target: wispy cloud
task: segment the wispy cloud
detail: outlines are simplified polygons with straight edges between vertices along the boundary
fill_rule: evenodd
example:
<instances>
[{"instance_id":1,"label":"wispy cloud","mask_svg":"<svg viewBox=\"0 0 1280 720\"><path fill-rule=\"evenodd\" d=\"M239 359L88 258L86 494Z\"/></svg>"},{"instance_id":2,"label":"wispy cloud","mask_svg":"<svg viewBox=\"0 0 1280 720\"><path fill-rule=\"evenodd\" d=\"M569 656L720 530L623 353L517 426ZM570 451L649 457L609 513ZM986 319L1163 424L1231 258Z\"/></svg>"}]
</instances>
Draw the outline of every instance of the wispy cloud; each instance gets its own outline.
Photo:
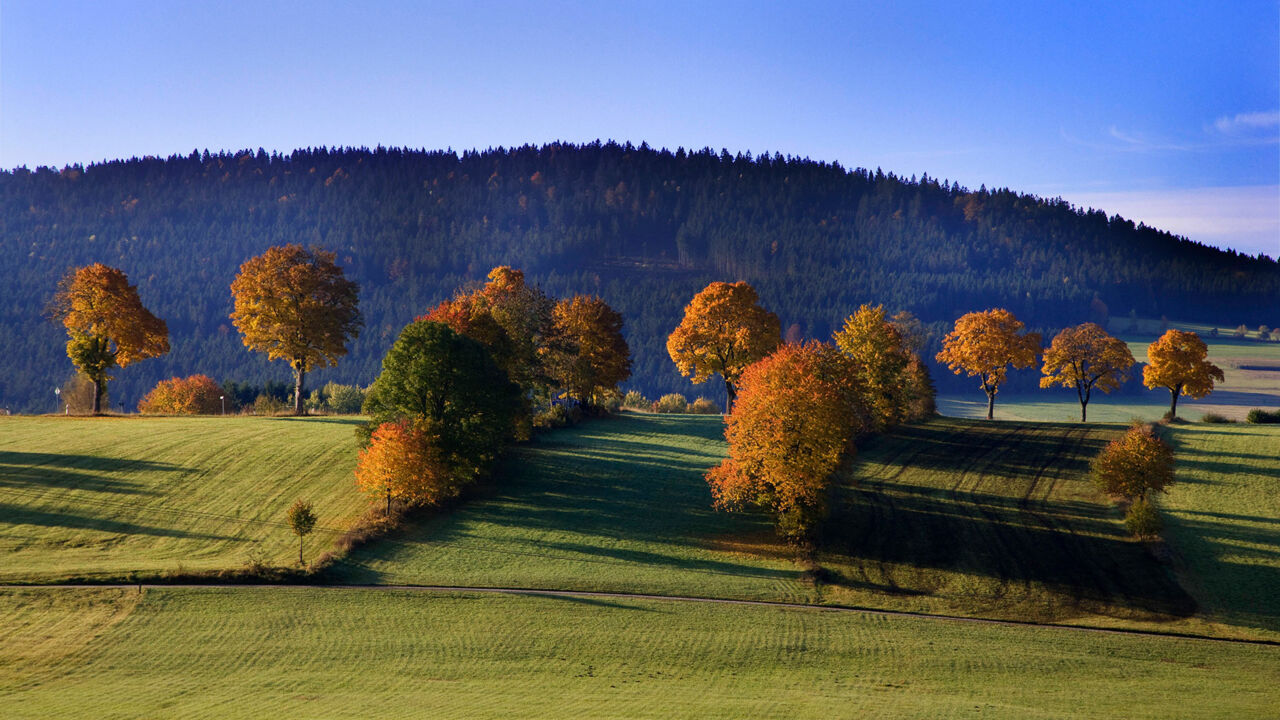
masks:
<instances>
[{"instance_id":1,"label":"wispy cloud","mask_svg":"<svg viewBox=\"0 0 1280 720\"><path fill-rule=\"evenodd\" d=\"M1280 110L1273 111L1240 113L1233 116L1222 116L1215 120L1212 127L1218 132L1227 135L1234 135L1242 133L1251 133L1259 130L1280 129ZM1280 140L1280 136L1275 136L1274 140Z\"/></svg>"}]
</instances>

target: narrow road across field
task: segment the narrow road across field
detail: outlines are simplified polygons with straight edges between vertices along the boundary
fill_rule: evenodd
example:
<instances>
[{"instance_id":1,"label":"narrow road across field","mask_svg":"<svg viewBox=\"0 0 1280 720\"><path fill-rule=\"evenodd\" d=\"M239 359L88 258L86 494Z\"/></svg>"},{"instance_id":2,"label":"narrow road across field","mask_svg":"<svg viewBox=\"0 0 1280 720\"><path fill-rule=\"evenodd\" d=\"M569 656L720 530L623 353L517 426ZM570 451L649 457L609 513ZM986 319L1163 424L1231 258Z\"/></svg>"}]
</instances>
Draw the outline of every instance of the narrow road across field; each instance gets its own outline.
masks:
<instances>
[{"instance_id":1,"label":"narrow road across field","mask_svg":"<svg viewBox=\"0 0 1280 720\"><path fill-rule=\"evenodd\" d=\"M476 593L555 597L709 603L715 604L753 606L920 619L936 621L1048 629L1069 631L1184 639L1224 643L1280 647L1278 641L1223 638L1185 633L1166 633L1140 630L1099 628L1074 625L1024 622L835 605L821 605L791 602L612 592L500 587L424 585L353 585L212 583L204 584L111 584L0 585L0 590L137 588L141 589L254 589L275 588L341 590L403 591L430 593Z\"/></svg>"}]
</instances>

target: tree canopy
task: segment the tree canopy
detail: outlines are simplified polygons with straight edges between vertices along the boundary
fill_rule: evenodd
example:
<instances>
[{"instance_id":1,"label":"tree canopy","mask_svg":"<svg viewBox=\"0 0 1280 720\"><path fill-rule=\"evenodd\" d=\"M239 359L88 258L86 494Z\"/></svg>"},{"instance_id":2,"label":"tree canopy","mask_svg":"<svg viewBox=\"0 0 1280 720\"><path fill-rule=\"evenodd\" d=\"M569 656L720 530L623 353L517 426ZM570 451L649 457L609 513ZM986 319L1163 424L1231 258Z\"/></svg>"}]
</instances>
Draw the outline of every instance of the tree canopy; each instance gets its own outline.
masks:
<instances>
[{"instance_id":1,"label":"tree canopy","mask_svg":"<svg viewBox=\"0 0 1280 720\"><path fill-rule=\"evenodd\" d=\"M359 286L346 279L334 253L293 244L273 248L243 263L231 286L235 306L230 318L242 335L245 347L267 354L268 359L287 361L295 375L294 413L304 414L304 380L307 372L335 364L347 351L347 342L358 335L362 324L358 304Z\"/></svg>"},{"instance_id":2,"label":"tree canopy","mask_svg":"<svg viewBox=\"0 0 1280 720\"><path fill-rule=\"evenodd\" d=\"M739 378L747 367L772 352L781 343L781 329L778 317L758 304L758 296L754 288L746 282L729 283L713 282L695 296L685 308L683 319L667 339L667 351L680 372L696 383L706 382L714 373L723 378L728 399L727 410L732 408Z\"/></svg>"},{"instance_id":3,"label":"tree canopy","mask_svg":"<svg viewBox=\"0 0 1280 720\"><path fill-rule=\"evenodd\" d=\"M1112 336L1095 323L1085 323L1078 326L1063 329L1052 341L1050 346L1044 353L1044 362L1040 384L1042 388L1050 388L1056 385L1076 390L1081 407L1081 423L1087 420L1087 407L1094 389L1109 393L1120 386L1126 378L1128 369L1134 365L1135 361L1125 342Z\"/></svg>"},{"instance_id":4,"label":"tree canopy","mask_svg":"<svg viewBox=\"0 0 1280 720\"><path fill-rule=\"evenodd\" d=\"M1026 368L1033 366L1039 353L1040 337L1038 333L1022 333L1025 325L1007 310L999 308L968 313L957 319L954 330L944 338L942 351L935 358L958 375L962 373L980 378L980 385L988 397L987 419L993 419L995 397L1001 384L1005 382L1009 367Z\"/></svg>"},{"instance_id":5,"label":"tree canopy","mask_svg":"<svg viewBox=\"0 0 1280 720\"><path fill-rule=\"evenodd\" d=\"M140 360L159 356L169 352L168 327L143 306L135 286L129 284L126 275L118 269L96 263L68 273L61 282L51 306L52 313L65 327L69 336L65 349L73 364L94 383L93 414L101 412L101 399L113 368L122 368Z\"/></svg>"},{"instance_id":6,"label":"tree canopy","mask_svg":"<svg viewBox=\"0 0 1280 720\"><path fill-rule=\"evenodd\" d=\"M553 338L546 356L546 363L553 379L568 391L571 396L584 404L595 404L599 393L614 388L630 376L631 368L630 352L623 334L623 317L599 297L577 295L557 302L552 311Z\"/></svg>"},{"instance_id":7,"label":"tree canopy","mask_svg":"<svg viewBox=\"0 0 1280 720\"><path fill-rule=\"evenodd\" d=\"M1143 372L1143 384L1149 388L1163 387L1169 389L1171 396L1170 417L1176 417L1178 395L1186 395L1193 398L1202 398L1212 392L1215 380L1222 382L1225 376L1220 368L1207 360L1208 346L1193 332L1171 329L1148 346L1148 363Z\"/></svg>"}]
</instances>

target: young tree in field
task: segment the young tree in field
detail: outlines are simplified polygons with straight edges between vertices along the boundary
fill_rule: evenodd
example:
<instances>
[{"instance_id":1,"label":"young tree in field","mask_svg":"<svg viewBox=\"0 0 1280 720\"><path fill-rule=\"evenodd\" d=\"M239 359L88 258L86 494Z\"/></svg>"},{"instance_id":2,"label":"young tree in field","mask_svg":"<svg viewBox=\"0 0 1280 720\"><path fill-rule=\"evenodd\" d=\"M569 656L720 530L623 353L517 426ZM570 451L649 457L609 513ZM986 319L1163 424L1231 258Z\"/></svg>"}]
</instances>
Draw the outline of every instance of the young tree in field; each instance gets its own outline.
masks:
<instances>
[{"instance_id":1,"label":"young tree in field","mask_svg":"<svg viewBox=\"0 0 1280 720\"><path fill-rule=\"evenodd\" d=\"M695 296L685 308L683 320L668 338L667 349L680 372L695 383L705 382L714 374L720 374L725 384L727 399L727 411L731 411L736 397L739 378L745 369L777 348L782 337L779 318L758 304L758 295L752 286L745 282L732 283L713 282Z\"/></svg>"},{"instance_id":2,"label":"young tree in field","mask_svg":"<svg viewBox=\"0 0 1280 720\"><path fill-rule=\"evenodd\" d=\"M631 363L629 348L622 334L623 318L599 297L579 295L556 303L552 313L553 325L552 340L546 354L546 364L552 378L568 391L570 396L585 404L594 404L598 393L612 389L630 377Z\"/></svg>"},{"instance_id":3,"label":"young tree in field","mask_svg":"<svg viewBox=\"0 0 1280 720\"><path fill-rule=\"evenodd\" d=\"M1119 439L1108 444L1091 464L1091 476L1096 486L1105 493L1122 496L1131 503L1126 515L1126 524L1134 534L1143 535L1158 531L1159 525L1158 518L1154 518L1154 508L1150 503L1149 494L1153 492L1165 492L1174 481L1174 464L1173 451L1156 433L1152 425L1140 424L1131 428Z\"/></svg>"},{"instance_id":4,"label":"young tree in field","mask_svg":"<svg viewBox=\"0 0 1280 720\"><path fill-rule=\"evenodd\" d=\"M825 514L832 473L853 449L853 438L860 429L865 410L858 406L859 399L850 359L828 344L813 341L802 345L786 344L764 359L748 367L742 375L738 400L727 420L726 435L730 456L706 474L716 507L726 509L761 508L773 513L779 533L793 540L802 540Z\"/></svg>"},{"instance_id":5,"label":"young tree in field","mask_svg":"<svg viewBox=\"0 0 1280 720\"><path fill-rule=\"evenodd\" d=\"M69 336L66 351L76 368L91 380L94 386L92 414L101 413L101 400L112 369L116 367L124 368L137 361L162 355L169 351L167 325L143 306L135 286L129 285L126 275L120 270L98 263L69 272L62 280L51 306L52 315L65 326Z\"/></svg>"},{"instance_id":6,"label":"young tree in field","mask_svg":"<svg viewBox=\"0 0 1280 720\"><path fill-rule=\"evenodd\" d=\"M1152 389L1160 387L1168 389L1171 394L1170 418L1176 417L1178 396L1183 394L1196 399L1207 396L1214 389L1214 380L1224 381L1224 373L1219 367L1207 361L1207 346L1196 333L1171 329L1147 347L1148 365L1144 367L1143 380L1145 386Z\"/></svg>"},{"instance_id":7,"label":"young tree in field","mask_svg":"<svg viewBox=\"0 0 1280 720\"><path fill-rule=\"evenodd\" d=\"M357 486L366 493L385 498L387 516L390 512L393 498L410 505L435 504L456 494L462 485L442 460L437 438L423 427L423 423L415 423L405 417L394 421L382 423L373 432L369 446L359 452L355 474Z\"/></svg>"},{"instance_id":8,"label":"young tree in field","mask_svg":"<svg viewBox=\"0 0 1280 720\"><path fill-rule=\"evenodd\" d=\"M1005 309L991 309L985 311L968 313L957 320L953 331L944 338L942 351L936 355L937 361L945 364L955 373L978 377L988 398L987 420L993 419L995 397L1001 384L1006 380L1008 367L1027 368L1033 366L1039 353L1040 337L1038 333L1021 334L1025 325Z\"/></svg>"},{"instance_id":9,"label":"young tree in field","mask_svg":"<svg viewBox=\"0 0 1280 720\"><path fill-rule=\"evenodd\" d=\"M494 362L483 345L439 322L417 321L405 327L383 360L381 373L368 391L363 411L372 417L369 429L405 418L433 438L433 444L439 448L440 459L455 477L467 481L480 473L501 451L512 434L515 417L520 408L521 391Z\"/></svg>"},{"instance_id":10,"label":"young tree in field","mask_svg":"<svg viewBox=\"0 0 1280 720\"><path fill-rule=\"evenodd\" d=\"M304 376L312 370L332 366L347 352L346 342L358 336L361 324L358 302L359 285L346 279L332 252L306 249L298 245L273 247L244 263L230 288L235 301L231 319L242 335L244 344L252 350L266 353L270 360L282 359L289 363L295 379L294 414L304 415Z\"/></svg>"},{"instance_id":11,"label":"young tree in field","mask_svg":"<svg viewBox=\"0 0 1280 720\"><path fill-rule=\"evenodd\" d=\"M138 404L138 411L142 413L157 414L217 414L221 410L224 391L213 379L205 375L199 374L183 378L173 378L159 382Z\"/></svg>"},{"instance_id":12,"label":"young tree in field","mask_svg":"<svg viewBox=\"0 0 1280 720\"><path fill-rule=\"evenodd\" d=\"M1049 388L1058 385L1076 390L1081 407L1081 422L1086 422L1087 405L1095 388L1107 394L1123 384L1127 376L1127 371L1135 362L1126 343L1110 335L1095 323L1085 323L1078 326L1063 329L1053 340L1044 354L1043 376L1040 381L1041 388Z\"/></svg>"},{"instance_id":13,"label":"young tree in field","mask_svg":"<svg viewBox=\"0 0 1280 720\"><path fill-rule=\"evenodd\" d=\"M299 564L304 566L303 549L303 543L304 537L312 532L316 524L317 520L312 503L299 499L287 510L287 520L292 530L299 538Z\"/></svg>"},{"instance_id":14,"label":"young tree in field","mask_svg":"<svg viewBox=\"0 0 1280 720\"><path fill-rule=\"evenodd\" d=\"M905 373L912 357L898 328L886 320L883 307L864 304L852 315L847 318L842 329L834 335L835 344L843 354L850 358L856 382L871 416L872 430L878 431L901 422L906 418L908 410L908 391L912 388Z\"/></svg>"}]
</instances>

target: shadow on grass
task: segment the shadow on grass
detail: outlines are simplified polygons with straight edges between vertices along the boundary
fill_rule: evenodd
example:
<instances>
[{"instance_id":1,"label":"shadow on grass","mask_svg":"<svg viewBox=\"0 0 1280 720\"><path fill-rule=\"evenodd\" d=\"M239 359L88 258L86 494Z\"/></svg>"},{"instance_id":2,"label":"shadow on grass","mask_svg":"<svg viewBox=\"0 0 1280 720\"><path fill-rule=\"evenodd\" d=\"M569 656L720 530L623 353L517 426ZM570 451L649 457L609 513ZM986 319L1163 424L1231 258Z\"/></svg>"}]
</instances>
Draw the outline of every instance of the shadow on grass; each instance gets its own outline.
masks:
<instances>
[{"instance_id":1,"label":"shadow on grass","mask_svg":"<svg viewBox=\"0 0 1280 720\"><path fill-rule=\"evenodd\" d=\"M0 451L0 486L19 488L51 487L99 492L134 494L156 494L138 483L114 477L101 477L101 473L160 472L170 473L183 472L185 468L166 463L85 455L26 452Z\"/></svg>"},{"instance_id":2,"label":"shadow on grass","mask_svg":"<svg viewBox=\"0 0 1280 720\"><path fill-rule=\"evenodd\" d=\"M155 527L97 517L58 512L34 510L22 506L0 503L0 525L20 526L25 525L65 528L131 535L142 535L212 541L233 540L237 538L229 536L192 532L171 528Z\"/></svg>"}]
</instances>

